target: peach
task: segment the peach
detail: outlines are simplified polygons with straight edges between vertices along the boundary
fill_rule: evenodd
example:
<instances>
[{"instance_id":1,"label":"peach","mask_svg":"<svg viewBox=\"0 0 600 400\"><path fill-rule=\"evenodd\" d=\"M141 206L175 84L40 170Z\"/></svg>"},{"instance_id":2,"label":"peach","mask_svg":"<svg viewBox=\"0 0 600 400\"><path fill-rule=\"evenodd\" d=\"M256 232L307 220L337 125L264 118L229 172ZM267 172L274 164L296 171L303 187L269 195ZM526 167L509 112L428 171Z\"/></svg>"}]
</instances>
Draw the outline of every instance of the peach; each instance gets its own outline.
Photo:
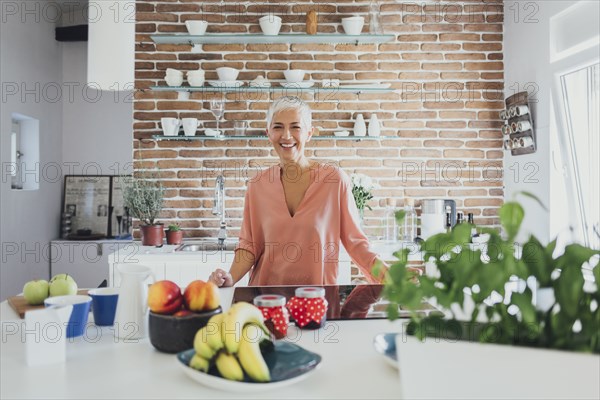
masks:
<instances>
[{"instance_id":1,"label":"peach","mask_svg":"<svg viewBox=\"0 0 600 400\"><path fill-rule=\"evenodd\" d=\"M200 280L194 280L186 288L184 292L184 299L187 309L194 312L213 310L219 307L220 303L220 297L218 287L213 283Z\"/></svg>"},{"instance_id":2,"label":"peach","mask_svg":"<svg viewBox=\"0 0 600 400\"><path fill-rule=\"evenodd\" d=\"M151 285L148 291L148 305L151 311L160 314L173 314L181 309L183 302L183 298L180 287L172 281L162 280Z\"/></svg>"}]
</instances>

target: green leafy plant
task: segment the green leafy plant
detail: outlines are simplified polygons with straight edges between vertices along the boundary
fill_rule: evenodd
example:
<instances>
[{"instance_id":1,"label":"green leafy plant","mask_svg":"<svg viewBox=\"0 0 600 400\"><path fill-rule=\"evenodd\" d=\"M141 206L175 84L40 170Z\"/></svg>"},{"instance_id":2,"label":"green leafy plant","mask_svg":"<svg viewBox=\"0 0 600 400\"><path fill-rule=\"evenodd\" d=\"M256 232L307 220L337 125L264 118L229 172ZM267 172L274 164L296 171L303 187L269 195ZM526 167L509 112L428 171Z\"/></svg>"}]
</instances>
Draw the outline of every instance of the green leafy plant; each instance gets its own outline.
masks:
<instances>
[{"instance_id":1,"label":"green leafy plant","mask_svg":"<svg viewBox=\"0 0 600 400\"><path fill-rule=\"evenodd\" d=\"M129 208L132 216L138 219L145 225L154 225L157 218L163 206L164 188L158 179L145 178L139 177L125 176L121 177L123 190L124 205Z\"/></svg>"},{"instance_id":2,"label":"green leafy plant","mask_svg":"<svg viewBox=\"0 0 600 400\"><path fill-rule=\"evenodd\" d=\"M357 207L362 214L365 208L372 210L372 208L366 203L373 198L372 191L376 186L370 177L364 174L351 174L351 180L353 185L352 189L352 193L356 203Z\"/></svg>"},{"instance_id":3,"label":"green leafy plant","mask_svg":"<svg viewBox=\"0 0 600 400\"><path fill-rule=\"evenodd\" d=\"M175 224L172 224L168 226L168 231L174 232L175 231L180 231L180 227L179 226Z\"/></svg>"},{"instance_id":4,"label":"green leafy plant","mask_svg":"<svg viewBox=\"0 0 600 400\"><path fill-rule=\"evenodd\" d=\"M386 275L383 295L389 300L388 319L397 319L399 303L413 311L408 331L421 339L427 336L439 336L474 341L600 353L600 266L598 262L599 251L576 244L569 244L560 256L554 257L556 239L545 246L532 235L521 247L514 244L524 217L524 210L518 202L507 202L499 209L499 217L504 236L494 229L480 227L480 231L491 235L487 244L487 257L479 247L469 245L471 224L459 224L451 232L434 235L421 245L425 260L437 264L438 276L419 276L417 285L411 282L407 265L409 249L402 249L395 253L398 260L392 265ZM423 317L416 313L423 299L431 299L448 312L449 318L434 316ZM547 308L536 307L534 294L540 290L549 291L551 300ZM521 289L507 291L506 287L515 286L515 281L520 282ZM590 278L596 281L585 284L584 265ZM467 321L457 321L456 313L469 316ZM404 213L400 211L396 215L401 220Z\"/></svg>"}]
</instances>

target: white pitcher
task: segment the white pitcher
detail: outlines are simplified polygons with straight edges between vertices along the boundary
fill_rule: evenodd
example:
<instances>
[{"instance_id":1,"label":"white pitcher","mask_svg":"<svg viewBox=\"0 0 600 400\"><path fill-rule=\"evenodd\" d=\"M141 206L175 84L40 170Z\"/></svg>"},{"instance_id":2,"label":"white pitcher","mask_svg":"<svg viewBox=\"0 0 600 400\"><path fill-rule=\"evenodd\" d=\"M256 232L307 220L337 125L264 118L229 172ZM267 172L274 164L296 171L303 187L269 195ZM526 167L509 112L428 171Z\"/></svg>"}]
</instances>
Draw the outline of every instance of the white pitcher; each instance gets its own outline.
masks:
<instances>
[{"instance_id":1,"label":"white pitcher","mask_svg":"<svg viewBox=\"0 0 600 400\"><path fill-rule=\"evenodd\" d=\"M119 264L117 267L121 277L121 281L114 325L114 333L116 337L126 340L145 338L147 334L148 312L147 300L148 284L146 281L151 276L152 282L156 281L150 268L135 264Z\"/></svg>"}]
</instances>

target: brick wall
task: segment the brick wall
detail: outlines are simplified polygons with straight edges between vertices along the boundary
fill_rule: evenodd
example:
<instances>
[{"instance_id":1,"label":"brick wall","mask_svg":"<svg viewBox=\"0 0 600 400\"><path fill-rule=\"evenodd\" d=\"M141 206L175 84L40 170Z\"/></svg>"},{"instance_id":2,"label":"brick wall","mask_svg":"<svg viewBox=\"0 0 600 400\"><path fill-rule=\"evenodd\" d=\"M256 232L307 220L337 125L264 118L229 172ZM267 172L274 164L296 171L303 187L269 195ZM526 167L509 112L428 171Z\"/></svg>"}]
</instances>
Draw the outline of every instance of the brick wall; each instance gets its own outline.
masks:
<instances>
[{"instance_id":1,"label":"brick wall","mask_svg":"<svg viewBox=\"0 0 600 400\"><path fill-rule=\"evenodd\" d=\"M185 20L202 19L209 21L208 33L259 33L258 18L269 10L283 18L282 32L304 32L305 11L312 9L319 11L319 33L342 32L341 17L362 14L367 20L363 32L368 32L368 1L301 1L281 3L177 0L137 1L136 89L134 108L134 157L136 170L158 169L163 183L168 189L163 218L166 223L175 221L185 228L187 237L217 236L218 219L212 215L214 178L221 172L226 176L227 216L231 235L237 234L241 221L245 181L254 168L272 164L276 159L266 140L186 141L152 141L151 136L160 133L160 117L195 117L205 121L207 127L214 127L214 119L206 102L216 94L194 92L188 101L178 101L176 92L154 92L147 89L153 85L165 85L163 80L165 68L185 70L204 69L207 79L216 79L215 69L221 65L241 69L239 80L250 80L261 74L270 79L283 79L283 69L304 68L313 80L336 78L346 83L356 80L391 83L395 93L357 95L337 93L326 99L316 99L309 92L300 94L313 108L314 125L325 135L342 128L352 128L355 116L361 112L366 119L375 112L383 125L382 135L389 137L379 141L357 141L326 140L310 142L308 156L337 163L348 173L358 172L370 175L379 185L370 204L374 210L365 214L368 233L379 234L386 197L419 199L428 198L454 198L460 211L473 212L477 224L492 225L497 223L497 211L503 200L502 138L498 113L503 107L503 8L501 0L400 2L380 1L384 31L397 37L391 43L357 45L339 44L204 45L201 52L192 53L190 45L155 45L148 36L155 33L186 33ZM230 131L234 120L248 120L250 134L264 134L266 110L278 93L244 93L226 94L227 103L222 127Z\"/></svg>"}]
</instances>

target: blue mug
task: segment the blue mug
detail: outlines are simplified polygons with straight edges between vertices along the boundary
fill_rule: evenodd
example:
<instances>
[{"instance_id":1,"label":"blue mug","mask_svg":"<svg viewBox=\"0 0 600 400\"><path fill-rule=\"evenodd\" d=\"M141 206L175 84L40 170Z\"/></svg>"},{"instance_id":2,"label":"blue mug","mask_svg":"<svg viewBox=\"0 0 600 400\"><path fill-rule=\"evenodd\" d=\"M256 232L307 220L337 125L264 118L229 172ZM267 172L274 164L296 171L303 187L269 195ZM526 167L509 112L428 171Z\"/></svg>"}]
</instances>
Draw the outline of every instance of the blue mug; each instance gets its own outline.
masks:
<instances>
[{"instance_id":1,"label":"blue mug","mask_svg":"<svg viewBox=\"0 0 600 400\"><path fill-rule=\"evenodd\" d=\"M44 303L46 307L72 305L73 307L72 311L66 326L66 338L72 338L81 336L84 334L88 320L89 313L92 300L91 296L79 295L67 295L65 296L60 296L50 297L45 300Z\"/></svg>"},{"instance_id":2,"label":"blue mug","mask_svg":"<svg viewBox=\"0 0 600 400\"><path fill-rule=\"evenodd\" d=\"M107 288L101 288L90 290L88 293L92 300L92 308L95 326L113 326L116 312L116 308L118 300L118 293L119 289L114 287L109 287Z\"/></svg>"}]
</instances>

